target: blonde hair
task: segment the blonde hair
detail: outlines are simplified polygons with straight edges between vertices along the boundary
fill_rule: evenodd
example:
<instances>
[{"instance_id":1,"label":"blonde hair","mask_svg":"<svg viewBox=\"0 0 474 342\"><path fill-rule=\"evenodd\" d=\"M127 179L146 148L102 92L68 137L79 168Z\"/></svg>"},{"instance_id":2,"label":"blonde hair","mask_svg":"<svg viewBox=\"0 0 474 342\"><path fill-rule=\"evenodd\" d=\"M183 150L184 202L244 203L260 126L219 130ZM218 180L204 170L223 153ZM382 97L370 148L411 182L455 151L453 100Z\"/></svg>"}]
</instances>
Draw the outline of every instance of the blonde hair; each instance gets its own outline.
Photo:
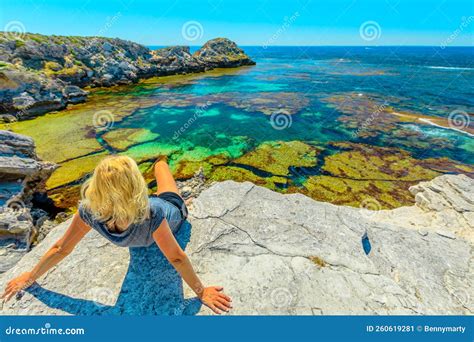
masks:
<instances>
[{"instance_id":1,"label":"blonde hair","mask_svg":"<svg viewBox=\"0 0 474 342\"><path fill-rule=\"evenodd\" d=\"M136 163L132 158L125 156L110 156L102 160L96 167L92 175L83 185L81 189L81 204L92 213L97 220L108 223L109 228L115 229L124 230L132 223L141 222L147 218L149 214L149 203L147 186L143 177Z\"/></svg>"}]
</instances>

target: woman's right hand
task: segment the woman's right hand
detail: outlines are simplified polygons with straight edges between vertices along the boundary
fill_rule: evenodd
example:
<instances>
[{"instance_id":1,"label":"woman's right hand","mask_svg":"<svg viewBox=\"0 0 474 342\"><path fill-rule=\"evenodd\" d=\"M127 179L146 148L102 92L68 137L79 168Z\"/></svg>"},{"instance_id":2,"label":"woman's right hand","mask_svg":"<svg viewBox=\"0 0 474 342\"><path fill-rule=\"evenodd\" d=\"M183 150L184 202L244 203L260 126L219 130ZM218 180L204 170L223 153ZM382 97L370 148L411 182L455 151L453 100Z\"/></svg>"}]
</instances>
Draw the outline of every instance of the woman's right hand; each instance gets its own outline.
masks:
<instances>
[{"instance_id":1,"label":"woman's right hand","mask_svg":"<svg viewBox=\"0 0 474 342\"><path fill-rule=\"evenodd\" d=\"M1 298L5 298L6 302L7 301L17 293L20 291L24 290L30 286L35 282L31 279L30 272L26 272L13 279L9 282L8 283L3 294Z\"/></svg>"},{"instance_id":2,"label":"woman's right hand","mask_svg":"<svg viewBox=\"0 0 474 342\"><path fill-rule=\"evenodd\" d=\"M204 288L199 297L203 304L207 306L217 314L221 314L221 311L228 312L232 308L231 303L231 298L223 293L223 287L217 286L213 286Z\"/></svg>"}]
</instances>

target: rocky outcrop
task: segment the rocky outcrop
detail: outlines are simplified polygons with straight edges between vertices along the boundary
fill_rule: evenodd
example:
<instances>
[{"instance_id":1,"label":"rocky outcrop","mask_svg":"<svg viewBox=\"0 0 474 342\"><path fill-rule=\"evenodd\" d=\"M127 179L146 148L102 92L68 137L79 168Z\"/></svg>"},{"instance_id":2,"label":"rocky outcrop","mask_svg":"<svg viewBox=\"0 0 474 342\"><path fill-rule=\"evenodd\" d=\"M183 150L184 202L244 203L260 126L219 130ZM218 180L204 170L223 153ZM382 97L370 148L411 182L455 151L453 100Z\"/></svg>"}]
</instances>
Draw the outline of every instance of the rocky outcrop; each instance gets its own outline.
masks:
<instances>
[{"instance_id":1,"label":"rocky outcrop","mask_svg":"<svg viewBox=\"0 0 474 342\"><path fill-rule=\"evenodd\" d=\"M0 111L0 118L4 121L13 121L19 119L25 119L51 111L64 109L70 103L77 103L85 100L87 93L76 86L68 85L59 79L51 78L40 72L30 70L20 65L0 62L0 98L1 102Z\"/></svg>"},{"instance_id":2,"label":"rocky outcrop","mask_svg":"<svg viewBox=\"0 0 474 342\"><path fill-rule=\"evenodd\" d=\"M32 201L34 196L45 191L45 183L56 167L53 163L41 161L36 155L34 141L29 137L11 132L0 130L0 176L1 182L0 203L0 274L15 264L29 249L31 244L38 236L37 230L43 225L47 218L47 213L42 210L32 209Z\"/></svg>"},{"instance_id":3,"label":"rocky outcrop","mask_svg":"<svg viewBox=\"0 0 474 342\"><path fill-rule=\"evenodd\" d=\"M21 206L20 201L9 207L0 207L0 274L6 271L15 265L28 251L30 247L31 236L35 229L32 218L30 214L29 209Z\"/></svg>"},{"instance_id":4,"label":"rocky outcrop","mask_svg":"<svg viewBox=\"0 0 474 342\"><path fill-rule=\"evenodd\" d=\"M250 59L235 43L225 38L216 38L205 43L202 48L197 51L194 55L200 62L201 64L205 65L206 69L218 68L235 67L246 65L253 65L256 63Z\"/></svg>"},{"instance_id":5,"label":"rocky outcrop","mask_svg":"<svg viewBox=\"0 0 474 342\"><path fill-rule=\"evenodd\" d=\"M36 154L34 141L30 137L4 130L0 130L0 179L4 181L23 182L24 188L20 197L24 201L30 201L32 193L40 189L44 189L44 183L55 169L57 166L53 163L41 161Z\"/></svg>"},{"instance_id":6,"label":"rocky outcrop","mask_svg":"<svg viewBox=\"0 0 474 342\"><path fill-rule=\"evenodd\" d=\"M12 116L19 120L51 111L63 109L70 103L77 103L85 100L88 93L78 87L110 86L135 82L142 78L204 71L219 67L234 67L255 64L234 42L222 38L211 40L193 55L190 52L189 47L177 46L152 51L146 47L136 43L115 38L59 36L48 36L26 33L20 38L14 39L3 31L0 35L0 98L2 105L0 112L4 116L4 120L11 120Z\"/></svg>"},{"instance_id":7,"label":"rocky outcrop","mask_svg":"<svg viewBox=\"0 0 474 342\"><path fill-rule=\"evenodd\" d=\"M182 226L177 237L189 255L200 277L209 285L222 285L233 300L232 314L304 314L308 315L355 314L470 314L474 312L473 298L474 264L472 244L460 236L439 234L436 229L444 228L424 219L409 224L402 219L396 220L392 211L373 212L366 210L317 202L300 194L283 195L251 184L228 181L214 184L193 201L189 223ZM210 314L209 310L201 306L187 287L183 290L180 278L156 247L124 249L112 245L92 231L63 262L53 269L35 285L1 308L2 314ZM415 215L420 209L428 213L437 207L439 198L450 198L450 203L462 203L473 195L474 180L461 176L444 176L422 186L424 192L436 190L437 196L426 196L412 208ZM42 254L63 234L68 222L54 229L40 245L27 255L12 269L0 277L0 288L14 276L31 268ZM461 186L464 192L459 198L453 191ZM463 204L464 208L456 213L464 216L468 207ZM386 216L387 220L382 223L379 215Z\"/></svg>"},{"instance_id":8,"label":"rocky outcrop","mask_svg":"<svg viewBox=\"0 0 474 342\"><path fill-rule=\"evenodd\" d=\"M159 68L157 72L161 75L168 75L195 72L201 72L205 71L205 66L190 53L190 48L186 46L174 46L151 51L152 56L150 60Z\"/></svg>"},{"instance_id":9,"label":"rocky outcrop","mask_svg":"<svg viewBox=\"0 0 474 342\"><path fill-rule=\"evenodd\" d=\"M455 176L446 175L440 176L428 182L422 182L410 188L410 192L415 196L416 205L409 207L402 207L392 210L375 212L372 219L377 221L381 224L391 223L418 230L422 234L429 232L433 232L444 237L454 239L457 237L462 238L474 245L474 184L473 179L463 174Z\"/></svg>"}]
</instances>

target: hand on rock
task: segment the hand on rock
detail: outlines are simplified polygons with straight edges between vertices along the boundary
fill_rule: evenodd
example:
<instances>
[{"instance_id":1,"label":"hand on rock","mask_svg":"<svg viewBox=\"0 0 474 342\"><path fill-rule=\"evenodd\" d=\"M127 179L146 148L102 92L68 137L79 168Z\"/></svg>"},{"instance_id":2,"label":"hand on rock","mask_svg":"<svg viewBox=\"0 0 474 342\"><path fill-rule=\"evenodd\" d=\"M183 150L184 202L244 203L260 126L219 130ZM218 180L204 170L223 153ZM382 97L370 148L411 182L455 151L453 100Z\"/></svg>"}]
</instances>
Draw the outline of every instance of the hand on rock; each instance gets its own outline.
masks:
<instances>
[{"instance_id":1,"label":"hand on rock","mask_svg":"<svg viewBox=\"0 0 474 342\"><path fill-rule=\"evenodd\" d=\"M227 312L232 308L231 303L231 298L223 293L223 287L219 286L213 286L204 288L201 294L200 298L203 304L210 308L213 312L220 315L222 311Z\"/></svg>"},{"instance_id":2,"label":"hand on rock","mask_svg":"<svg viewBox=\"0 0 474 342\"><path fill-rule=\"evenodd\" d=\"M31 279L30 274L29 272L26 272L13 279L9 282L8 283L3 294L1 298L6 300L7 301L20 291L21 291L27 288L32 285L34 281Z\"/></svg>"}]
</instances>

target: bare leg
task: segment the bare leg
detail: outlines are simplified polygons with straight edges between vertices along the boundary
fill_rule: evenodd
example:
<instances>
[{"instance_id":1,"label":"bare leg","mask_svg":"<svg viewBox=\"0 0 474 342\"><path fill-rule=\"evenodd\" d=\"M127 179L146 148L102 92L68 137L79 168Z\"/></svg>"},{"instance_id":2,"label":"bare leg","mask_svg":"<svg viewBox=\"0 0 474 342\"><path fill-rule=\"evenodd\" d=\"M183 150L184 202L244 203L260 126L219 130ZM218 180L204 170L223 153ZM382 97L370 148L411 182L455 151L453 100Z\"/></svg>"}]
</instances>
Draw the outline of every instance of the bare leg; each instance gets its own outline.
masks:
<instances>
[{"instance_id":1,"label":"bare leg","mask_svg":"<svg viewBox=\"0 0 474 342\"><path fill-rule=\"evenodd\" d=\"M154 168L154 174L156 179L157 185L157 189L156 194L160 194L164 192L173 192L179 195L179 191L175 181L172 174L166 161L161 160L156 162Z\"/></svg>"}]
</instances>

